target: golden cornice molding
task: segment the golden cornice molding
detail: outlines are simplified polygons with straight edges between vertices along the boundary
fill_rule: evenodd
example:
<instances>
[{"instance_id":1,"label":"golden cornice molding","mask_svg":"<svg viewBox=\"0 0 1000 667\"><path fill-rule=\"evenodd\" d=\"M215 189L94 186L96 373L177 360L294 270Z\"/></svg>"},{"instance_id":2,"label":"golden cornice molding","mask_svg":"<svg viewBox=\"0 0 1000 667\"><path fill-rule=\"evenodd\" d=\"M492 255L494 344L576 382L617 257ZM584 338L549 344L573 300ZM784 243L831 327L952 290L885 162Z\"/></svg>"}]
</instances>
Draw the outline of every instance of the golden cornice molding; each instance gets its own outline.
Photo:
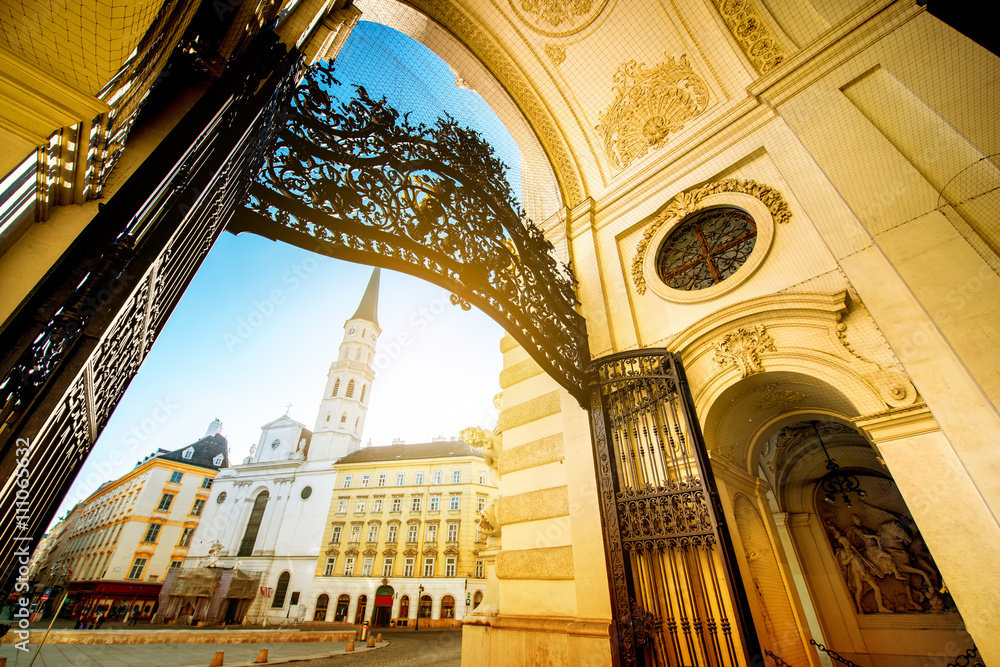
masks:
<instances>
[{"instance_id":1,"label":"golden cornice molding","mask_svg":"<svg viewBox=\"0 0 1000 667\"><path fill-rule=\"evenodd\" d=\"M879 414L862 416L851 420L855 425L865 431L876 444L915 437L940 431L940 427L926 404L922 403L918 405L895 409Z\"/></svg>"},{"instance_id":2,"label":"golden cornice molding","mask_svg":"<svg viewBox=\"0 0 1000 667\"><path fill-rule=\"evenodd\" d=\"M549 158L562 192L563 205L571 207L583 200L585 196L579 168L565 139L540 97L521 70L488 32L482 28L478 21L458 9L455 4L446 0L407 0L407 3L441 25L476 55L510 95L533 129Z\"/></svg>"},{"instance_id":3,"label":"golden cornice molding","mask_svg":"<svg viewBox=\"0 0 1000 667\"><path fill-rule=\"evenodd\" d=\"M108 112L110 108L106 103L93 96L71 87L4 49L0 49L0 128L28 141L37 146L45 144L53 133L64 127L91 120L100 115Z\"/></svg>"}]
</instances>

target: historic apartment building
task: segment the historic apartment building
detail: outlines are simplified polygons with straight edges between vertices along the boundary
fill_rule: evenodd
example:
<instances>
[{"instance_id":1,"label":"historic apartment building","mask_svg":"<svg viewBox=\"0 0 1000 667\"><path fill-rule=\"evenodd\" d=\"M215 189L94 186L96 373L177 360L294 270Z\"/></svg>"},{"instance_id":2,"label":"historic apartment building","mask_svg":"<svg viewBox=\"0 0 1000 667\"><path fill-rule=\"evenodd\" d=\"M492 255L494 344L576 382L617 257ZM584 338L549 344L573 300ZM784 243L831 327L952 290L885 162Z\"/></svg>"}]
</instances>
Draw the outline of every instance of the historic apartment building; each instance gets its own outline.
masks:
<instances>
[{"instance_id":1,"label":"historic apartment building","mask_svg":"<svg viewBox=\"0 0 1000 667\"><path fill-rule=\"evenodd\" d=\"M369 619L373 625L459 624L467 612L479 604L485 591L485 560L477 554L486 541L477 528L481 512L498 493L481 452L459 439L441 439L428 443L365 447L337 461L338 479L329 510L312 591L313 619L359 623Z\"/></svg>"},{"instance_id":2,"label":"historic apartment building","mask_svg":"<svg viewBox=\"0 0 1000 667\"><path fill-rule=\"evenodd\" d=\"M174 450L161 449L142 460L131 472L105 484L72 510L65 521L66 530L54 526L52 534L61 533L49 568L67 575L67 606L71 606L73 617L92 616L94 607L103 606L104 615L125 604L138 604L148 618L166 574L173 568L181 567L202 517L216 475L229 464L227 439L220 434L221 423L217 420L211 424L205 437L187 446Z\"/></svg>"},{"instance_id":3,"label":"historic apartment building","mask_svg":"<svg viewBox=\"0 0 1000 667\"><path fill-rule=\"evenodd\" d=\"M503 325L503 406L489 459L504 492L484 510L486 590L483 601L462 619L464 665L749 665L772 660L819 667L830 650L860 666L922 667L929 659L1000 661L1000 354L1000 166L1000 58L942 19L936 0L608 0L532 3L503 0L266 0L218 13L208 0L81 0L50 13L8 2L0 25L0 226L0 443L5 471L29 464L36 490L31 521L14 522L18 490L11 475L0 493L0 567L8 587L19 540L41 538L71 480L192 276L221 232L252 233L333 257L409 272L452 291L456 305L479 308ZM263 614L286 618L296 592L311 618L328 557L342 575L356 519L360 530L354 569L384 566L389 516L368 549L375 485L355 520L362 487L310 484L294 468L310 461L321 438L325 467L348 455L367 377L364 341L345 338L353 397L327 386L316 428L275 421L251 461L208 506L232 512L232 531L199 546L198 558L260 568L273 605L282 573L290 575L282 608ZM486 146L449 124L414 129L374 101L331 86L330 64L352 32L375 23L399 31L435 52L494 109L520 148L527 226ZM431 489L421 494L417 555L394 554L393 570L431 558L439 575L449 517L426 524ZM109 569L124 580L134 568L155 502ZM310 546L279 559L292 506L300 507ZM75 541L73 572L103 573L107 552ZM335 615L340 594L378 606L378 591L331 587L326 612ZM143 585L167 570L176 542L142 564ZM341 494L348 496L337 555L330 544ZM438 552L424 554L429 526L437 525ZM143 485L160 498L167 480ZM280 463L286 472L252 476Z\"/></svg>"}]
</instances>

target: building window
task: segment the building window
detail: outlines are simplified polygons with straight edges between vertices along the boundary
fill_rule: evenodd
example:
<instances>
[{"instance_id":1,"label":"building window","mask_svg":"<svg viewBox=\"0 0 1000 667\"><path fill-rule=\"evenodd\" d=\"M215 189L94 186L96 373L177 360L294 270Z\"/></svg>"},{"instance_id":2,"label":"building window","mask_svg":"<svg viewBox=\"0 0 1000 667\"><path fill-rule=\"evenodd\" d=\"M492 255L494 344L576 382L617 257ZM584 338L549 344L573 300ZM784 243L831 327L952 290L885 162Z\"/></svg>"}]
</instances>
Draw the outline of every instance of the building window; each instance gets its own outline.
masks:
<instances>
[{"instance_id":1,"label":"building window","mask_svg":"<svg viewBox=\"0 0 1000 667\"><path fill-rule=\"evenodd\" d=\"M375 499L373 502L373 513L381 513L382 509L382 499Z\"/></svg>"},{"instance_id":2,"label":"building window","mask_svg":"<svg viewBox=\"0 0 1000 667\"><path fill-rule=\"evenodd\" d=\"M151 523L148 527L147 532L143 538L143 542L152 543L156 542L161 528L161 524L155 523Z\"/></svg>"},{"instance_id":3,"label":"building window","mask_svg":"<svg viewBox=\"0 0 1000 667\"><path fill-rule=\"evenodd\" d=\"M338 513L343 514L347 512L348 503L348 499L340 499L338 505Z\"/></svg>"},{"instance_id":4,"label":"building window","mask_svg":"<svg viewBox=\"0 0 1000 667\"><path fill-rule=\"evenodd\" d=\"M347 413L345 412L343 412L340 421L342 423L346 423L347 417Z\"/></svg>"},{"instance_id":5,"label":"building window","mask_svg":"<svg viewBox=\"0 0 1000 667\"><path fill-rule=\"evenodd\" d=\"M268 490L264 490L256 497L248 522L246 529L237 554L238 557L249 557L252 553L265 509L269 496Z\"/></svg>"},{"instance_id":6,"label":"building window","mask_svg":"<svg viewBox=\"0 0 1000 667\"><path fill-rule=\"evenodd\" d=\"M353 396L355 386L355 382L353 379L349 381L345 394L345 398L352 398Z\"/></svg>"},{"instance_id":7,"label":"building window","mask_svg":"<svg viewBox=\"0 0 1000 667\"><path fill-rule=\"evenodd\" d=\"M330 542L333 543L339 543L341 538L342 526L337 525L333 527Z\"/></svg>"},{"instance_id":8,"label":"building window","mask_svg":"<svg viewBox=\"0 0 1000 667\"><path fill-rule=\"evenodd\" d=\"M352 526L350 542L357 543L360 538L360 534L361 526L356 525Z\"/></svg>"},{"instance_id":9,"label":"building window","mask_svg":"<svg viewBox=\"0 0 1000 667\"><path fill-rule=\"evenodd\" d=\"M283 607L289 584L290 578L290 573L286 571L281 573L278 579L271 606L273 608L279 608Z\"/></svg>"},{"instance_id":10,"label":"building window","mask_svg":"<svg viewBox=\"0 0 1000 667\"><path fill-rule=\"evenodd\" d=\"M127 578L133 580L137 580L142 578L142 574L147 561L147 558L136 558L131 568Z\"/></svg>"},{"instance_id":11,"label":"building window","mask_svg":"<svg viewBox=\"0 0 1000 667\"><path fill-rule=\"evenodd\" d=\"M440 471L435 471L432 475L432 483L435 485L439 485L441 482L442 476Z\"/></svg>"},{"instance_id":12,"label":"building window","mask_svg":"<svg viewBox=\"0 0 1000 667\"><path fill-rule=\"evenodd\" d=\"M194 528L190 527L185 527L182 531L180 539L177 546L182 548L187 547L190 545L194 532Z\"/></svg>"},{"instance_id":13,"label":"building window","mask_svg":"<svg viewBox=\"0 0 1000 667\"><path fill-rule=\"evenodd\" d=\"M481 579L485 577L485 564L484 559L477 559L475 565L475 577Z\"/></svg>"},{"instance_id":14,"label":"building window","mask_svg":"<svg viewBox=\"0 0 1000 667\"><path fill-rule=\"evenodd\" d=\"M391 577L394 561L394 557L385 557L383 564L382 577Z\"/></svg>"},{"instance_id":15,"label":"building window","mask_svg":"<svg viewBox=\"0 0 1000 667\"><path fill-rule=\"evenodd\" d=\"M422 485L423 483L423 472L416 472L415 475L414 484L417 485Z\"/></svg>"},{"instance_id":16,"label":"building window","mask_svg":"<svg viewBox=\"0 0 1000 667\"><path fill-rule=\"evenodd\" d=\"M480 471L479 474L479 485L483 485L487 484L487 473L484 471Z\"/></svg>"},{"instance_id":17,"label":"building window","mask_svg":"<svg viewBox=\"0 0 1000 667\"><path fill-rule=\"evenodd\" d=\"M200 517L203 511L205 504L205 500L200 498L194 501L190 514L196 517Z\"/></svg>"},{"instance_id":18,"label":"building window","mask_svg":"<svg viewBox=\"0 0 1000 667\"><path fill-rule=\"evenodd\" d=\"M427 542L437 542L437 524L431 524L427 526Z\"/></svg>"},{"instance_id":19,"label":"building window","mask_svg":"<svg viewBox=\"0 0 1000 667\"><path fill-rule=\"evenodd\" d=\"M183 477L183 473L174 471L171 475L169 481L171 483L180 483Z\"/></svg>"},{"instance_id":20,"label":"building window","mask_svg":"<svg viewBox=\"0 0 1000 667\"><path fill-rule=\"evenodd\" d=\"M396 486L403 486L404 484L405 478L405 474L403 473L397 473L396 478Z\"/></svg>"},{"instance_id":21,"label":"building window","mask_svg":"<svg viewBox=\"0 0 1000 667\"><path fill-rule=\"evenodd\" d=\"M174 498L174 494L164 493L161 497L160 501L157 507L157 511L169 511L171 505Z\"/></svg>"},{"instance_id":22,"label":"building window","mask_svg":"<svg viewBox=\"0 0 1000 667\"><path fill-rule=\"evenodd\" d=\"M431 618L432 602L432 597L425 595L420 598L418 610L418 614L420 618L424 618L426 619Z\"/></svg>"},{"instance_id":23,"label":"building window","mask_svg":"<svg viewBox=\"0 0 1000 667\"><path fill-rule=\"evenodd\" d=\"M352 475L345 475L343 479L343 487L341 488L350 488L352 479Z\"/></svg>"},{"instance_id":24,"label":"building window","mask_svg":"<svg viewBox=\"0 0 1000 667\"><path fill-rule=\"evenodd\" d=\"M182 561L171 561L170 566L169 564L169 569L180 569L182 566Z\"/></svg>"},{"instance_id":25,"label":"building window","mask_svg":"<svg viewBox=\"0 0 1000 667\"><path fill-rule=\"evenodd\" d=\"M397 513L401 512L401 498L393 498L391 508L391 512Z\"/></svg>"},{"instance_id":26,"label":"building window","mask_svg":"<svg viewBox=\"0 0 1000 667\"><path fill-rule=\"evenodd\" d=\"M456 561L455 557L447 557L446 560L445 577L454 577L456 573Z\"/></svg>"},{"instance_id":27,"label":"building window","mask_svg":"<svg viewBox=\"0 0 1000 667\"><path fill-rule=\"evenodd\" d=\"M367 538L367 542L372 543L377 542L378 538L379 526L377 525L370 525Z\"/></svg>"},{"instance_id":28,"label":"building window","mask_svg":"<svg viewBox=\"0 0 1000 667\"><path fill-rule=\"evenodd\" d=\"M406 557L404 561L404 570L403 577L412 577L414 572L414 557Z\"/></svg>"},{"instance_id":29,"label":"building window","mask_svg":"<svg viewBox=\"0 0 1000 667\"><path fill-rule=\"evenodd\" d=\"M386 543L394 543L397 541L397 537L398 527L395 525L389 525L387 536Z\"/></svg>"},{"instance_id":30,"label":"building window","mask_svg":"<svg viewBox=\"0 0 1000 667\"><path fill-rule=\"evenodd\" d=\"M669 288L689 291L705 289L721 282L736 272L748 259L754 247L757 236L757 228L753 218L747 212L731 206L703 210L690 216L668 235L656 255L656 271L659 277Z\"/></svg>"},{"instance_id":31,"label":"building window","mask_svg":"<svg viewBox=\"0 0 1000 667\"><path fill-rule=\"evenodd\" d=\"M363 564L361 574L363 576L371 576L372 573L374 557L364 557Z\"/></svg>"},{"instance_id":32,"label":"building window","mask_svg":"<svg viewBox=\"0 0 1000 667\"><path fill-rule=\"evenodd\" d=\"M378 487L385 487L386 483L386 475L384 474L379 474L377 484Z\"/></svg>"},{"instance_id":33,"label":"building window","mask_svg":"<svg viewBox=\"0 0 1000 667\"><path fill-rule=\"evenodd\" d=\"M424 577L434 577L434 571L435 557L424 557L423 574Z\"/></svg>"},{"instance_id":34,"label":"building window","mask_svg":"<svg viewBox=\"0 0 1000 667\"><path fill-rule=\"evenodd\" d=\"M365 399L366 389L366 385L363 385L361 392L360 399L361 402L363 403Z\"/></svg>"},{"instance_id":35,"label":"building window","mask_svg":"<svg viewBox=\"0 0 1000 667\"><path fill-rule=\"evenodd\" d=\"M356 505L356 513L361 513L365 512L366 508L366 498L358 498Z\"/></svg>"},{"instance_id":36,"label":"building window","mask_svg":"<svg viewBox=\"0 0 1000 667\"><path fill-rule=\"evenodd\" d=\"M477 508L479 513L482 513L485 508L487 499L484 497L479 497L477 503L478 507Z\"/></svg>"},{"instance_id":37,"label":"building window","mask_svg":"<svg viewBox=\"0 0 1000 667\"><path fill-rule=\"evenodd\" d=\"M418 532L419 526L416 524L410 524L408 527L407 543L416 543L418 539Z\"/></svg>"},{"instance_id":38,"label":"building window","mask_svg":"<svg viewBox=\"0 0 1000 667\"><path fill-rule=\"evenodd\" d=\"M346 622L350 600L350 596L346 594L343 594L339 596L335 612L334 621L339 622Z\"/></svg>"},{"instance_id":39,"label":"building window","mask_svg":"<svg viewBox=\"0 0 1000 667\"><path fill-rule=\"evenodd\" d=\"M336 562L336 556L331 556L326 559L324 570L324 576L333 576Z\"/></svg>"},{"instance_id":40,"label":"building window","mask_svg":"<svg viewBox=\"0 0 1000 667\"><path fill-rule=\"evenodd\" d=\"M222 454L220 454L213 458L213 464L217 467L221 466L224 462L224 458Z\"/></svg>"},{"instance_id":41,"label":"building window","mask_svg":"<svg viewBox=\"0 0 1000 667\"><path fill-rule=\"evenodd\" d=\"M336 378L331 395L332 397L336 397L338 395L340 384L340 378Z\"/></svg>"},{"instance_id":42,"label":"building window","mask_svg":"<svg viewBox=\"0 0 1000 667\"><path fill-rule=\"evenodd\" d=\"M345 560L344 572L343 575L346 576L353 576L353 572L355 557L351 556L347 556Z\"/></svg>"},{"instance_id":43,"label":"building window","mask_svg":"<svg viewBox=\"0 0 1000 667\"><path fill-rule=\"evenodd\" d=\"M459 470L454 470L452 476L452 483L455 484L459 484L461 481L461 471Z\"/></svg>"},{"instance_id":44,"label":"building window","mask_svg":"<svg viewBox=\"0 0 1000 667\"><path fill-rule=\"evenodd\" d=\"M212 478L204 478L201 484L201 488L206 489L210 489L212 485L213 482Z\"/></svg>"},{"instance_id":45,"label":"building window","mask_svg":"<svg viewBox=\"0 0 1000 667\"><path fill-rule=\"evenodd\" d=\"M368 488L370 476L368 475L364 475L362 476L361 487L364 488Z\"/></svg>"},{"instance_id":46,"label":"building window","mask_svg":"<svg viewBox=\"0 0 1000 667\"><path fill-rule=\"evenodd\" d=\"M448 524L447 542L458 542L459 525L456 523Z\"/></svg>"},{"instance_id":47,"label":"building window","mask_svg":"<svg viewBox=\"0 0 1000 667\"><path fill-rule=\"evenodd\" d=\"M439 506L440 496L431 496L429 503L429 511L433 512L437 512L439 510Z\"/></svg>"},{"instance_id":48,"label":"building window","mask_svg":"<svg viewBox=\"0 0 1000 667\"><path fill-rule=\"evenodd\" d=\"M193 453L194 453L193 449L189 448L182 452L182 457L187 460L189 460L193 458Z\"/></svg>"},{"instance_id":49,"label":"building window","mask_svg":"<svg viewBox=\"0 0 1000 667\"><path fill-rule=\"evenodd\" d=\"M450 498L450 510L455 511L460 509L460 501L461 497L458 495L452 495Z\"/></svg>"},{"instance_id":50,"label":"building window","mask_svg":"<svg viewBox=\"0 0 1000 667\"><path fill-rule=\"evenodd\" d=\"M450 595L447 595L442 598L441 607L441 618L446 619L452 619L455 615L455 601L454 597ZM453 576L452 574L447 576Z\"/></svg>"},{"instance_id":51,"label":"building window","mask_svg":"<svg viewBox=\"0 0 1000 667\"><path fill-rule=\"evenodd\" d=\"M421 497L414 497L411 501L411 512L419 512L421 509Z\"/></svg>"}]
</instances>

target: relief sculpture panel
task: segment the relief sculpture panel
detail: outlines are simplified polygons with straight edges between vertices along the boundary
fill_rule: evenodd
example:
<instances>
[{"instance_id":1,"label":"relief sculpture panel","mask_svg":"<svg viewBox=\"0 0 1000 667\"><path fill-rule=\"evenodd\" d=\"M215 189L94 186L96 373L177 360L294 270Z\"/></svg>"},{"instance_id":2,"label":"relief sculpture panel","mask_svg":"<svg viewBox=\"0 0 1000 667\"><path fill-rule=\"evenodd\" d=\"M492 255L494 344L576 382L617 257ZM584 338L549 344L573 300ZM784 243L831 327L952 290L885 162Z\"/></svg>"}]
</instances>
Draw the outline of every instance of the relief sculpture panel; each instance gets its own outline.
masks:
<instances>
[{"instance_id":1,"label":"relief sculpture panel","mask_svg":"<svg viewBox=\"0 0 1000 667\"><path fill-rule=\"evenodd\" d=\"M866 496L849 506L840 501L830 504L817 497L818 515L826 528L832 549L858 614L892 613L942 613L956 609L933 559L894 482L882 476L857 474Z\"/></svg>"}]
</instances>

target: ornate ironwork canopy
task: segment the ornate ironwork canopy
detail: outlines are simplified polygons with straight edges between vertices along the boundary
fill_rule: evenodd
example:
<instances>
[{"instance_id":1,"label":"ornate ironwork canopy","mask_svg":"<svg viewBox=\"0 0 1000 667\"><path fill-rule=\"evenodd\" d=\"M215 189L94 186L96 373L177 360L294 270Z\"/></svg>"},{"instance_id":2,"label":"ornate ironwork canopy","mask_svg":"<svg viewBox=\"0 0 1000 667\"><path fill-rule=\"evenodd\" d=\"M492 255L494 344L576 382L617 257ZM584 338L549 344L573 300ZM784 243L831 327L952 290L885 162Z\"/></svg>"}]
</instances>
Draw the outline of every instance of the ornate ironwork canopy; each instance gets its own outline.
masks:
<instances>
[{"instance_id":1,"label":"ornate ironwork canopy","mask_svg":"<svg viewBox=\"0 0 1000 667\"><path fill-rule=\"evenodd\" d=\"M504 176L504 165L494 156L492 148L473 130L461 127L447 115L433 126L415 125L382 100L373 100L361 86L346 103L336 96L345 89L334 77L332 64L320 63L309 69L288 110L286 122L256 184L251 186L247 207L235 216L228 229L236 233L247 231L333 257L410 273L452 291L452 301L467 310L473 304L500 323L552 377L583 403L586 399L584 366L588 350L584 319L576 312L575 281L571 269L552 258L553 246L521 211Z\"/></svg>"}]
</instances>

